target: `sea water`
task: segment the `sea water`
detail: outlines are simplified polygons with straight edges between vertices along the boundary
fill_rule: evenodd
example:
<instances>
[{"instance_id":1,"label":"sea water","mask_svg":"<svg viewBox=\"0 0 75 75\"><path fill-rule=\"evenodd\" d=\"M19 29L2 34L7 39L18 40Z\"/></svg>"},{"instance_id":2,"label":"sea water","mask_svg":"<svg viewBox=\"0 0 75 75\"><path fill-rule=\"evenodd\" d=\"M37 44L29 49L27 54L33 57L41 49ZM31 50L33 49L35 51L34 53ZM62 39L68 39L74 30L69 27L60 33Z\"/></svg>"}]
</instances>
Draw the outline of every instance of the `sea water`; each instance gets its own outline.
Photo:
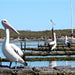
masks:
<instances>
[{"instance_id":1,"label":"sea water","mask_svg":"<svg viewBox=\"0 0 75 75\"><path fill-rule=\"evenodd\" d=\"M27 61L28 65L28 66L33 67L37 67L35 66L41 67L46 66L47 67L51 65L51 62L49 61ZM56 65L59 66L70 66L75 67L75 61L56 61ZM38 43L43 45L45 41L39 41L41 42L35 41L26 41L26 45L30 45L25 47L29 48L27 47L36 48L38 47ZM1 58L5 58L5 57L2 52L2 43L4 42L0 41L0 56ZM14 41L16 42L11 41L10 43L12 43L16 45L20 48L21 48L21 41ZM29 58L30 57L61 57L59 56L25 56ZM10 62L2 62L2 65L8 65L9 67ZM15 66L15 62L14 63L13 61L12 66ZM19 63L17 64L18 66L22 65L23 67L23 65ZM66 57L64 54L62 57ZM60 42L65 42L63 41L57 41ZM31 45L36 45L34 46L29 46ZM23 44L24 44L24 43L23 42ZM28 51L28 50L27 49L27 51Z\"/></svg>"}]
</instances>

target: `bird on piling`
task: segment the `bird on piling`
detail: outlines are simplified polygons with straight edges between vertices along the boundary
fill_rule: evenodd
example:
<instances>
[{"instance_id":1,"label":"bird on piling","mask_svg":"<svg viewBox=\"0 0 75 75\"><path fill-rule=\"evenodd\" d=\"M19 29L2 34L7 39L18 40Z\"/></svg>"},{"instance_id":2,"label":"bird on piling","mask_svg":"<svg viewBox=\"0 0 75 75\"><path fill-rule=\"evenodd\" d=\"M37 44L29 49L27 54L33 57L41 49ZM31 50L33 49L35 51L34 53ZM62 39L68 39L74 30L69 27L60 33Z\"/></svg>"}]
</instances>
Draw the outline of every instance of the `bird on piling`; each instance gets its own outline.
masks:
<instances>
[{"instance_id":1,"label":"bird on piling","mask_svg":"<svg viewBox=\"0 0 75 75\"><path fill-rule=\"evenodd\" d=\"M19 34L19 32L10 25L6 19L3 19L1 22L3 26L5 29L6 36L2 46L2 49L3 53L8 60L10 60L10 64L9 67L11 67L12 62L15 62L16 66L15 64L15 70L17 67L17 62L18 62L25 65L26 66L27 65L26 61L24 61L22 57L23 57L23 53L21 49L15 45L14 44L10 44L9 41L10 37L9 30L11 30L16 33Z\"/></svg>"},{"instance_id":2,"label":"bird on piling","mask_svg":"<svg viewBox=\"0 0 75 75\"><path fill-rule=\"evenodd\" d=\"M65 43L66 47L72 48L71 47L71 45L69 41L68 40L67 36L65 36Z\"/></svg>"},{"instance_id":3,"label":"bird on piling","mask_svg":"<svg viewBox=\"0 0 75 75\"><path fill-rule=\"evenodd\" d=\"M48 44L50 50L51 50L55 49L57 44L56 41L56 33L54 31L53 36L54 34L54 39L53 37L54 40Z\"/></svg>"}]
</instances>

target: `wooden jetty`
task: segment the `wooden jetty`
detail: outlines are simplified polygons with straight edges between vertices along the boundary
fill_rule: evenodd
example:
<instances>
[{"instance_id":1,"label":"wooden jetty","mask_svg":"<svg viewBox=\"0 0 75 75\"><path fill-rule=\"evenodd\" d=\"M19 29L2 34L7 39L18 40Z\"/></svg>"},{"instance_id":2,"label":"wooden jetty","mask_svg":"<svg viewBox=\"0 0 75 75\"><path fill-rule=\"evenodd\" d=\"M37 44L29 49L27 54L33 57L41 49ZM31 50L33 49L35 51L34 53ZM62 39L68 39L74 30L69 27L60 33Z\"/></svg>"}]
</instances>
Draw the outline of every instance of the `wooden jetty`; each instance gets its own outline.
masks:
<instances>
[{"instance_id":1,"label":"wooden jetty","mask_svg":"<svg viewBox=\"0 0 75 75\"><path fill-rule=\"evenodd\" d=\"M60 57L41 57L40 58L38 57L36 58L36 57L33 58L27 58L25 57L25 59L26 61L53 61L53 60L59 61L60 60L61 61L65 60L65 61L67 60L70 61L70 60L73 60L74 61L75 60L75 57L69 57L69 56L71 56L71 55L75 55L75 43L71 42L70 44L71 44L71 48L68 47L66 47L65 43L57 43L57 47L52 51L49 49L49 45L48 44L44 44L44 45L39 44L39 41L38 42L37 48L34 47L34 48L30 48L30 46L36 46L35 44L33 45L32 44L28 44L28 45L26 44L26 41L24 42L23 43L21 42L21 49L24 50L24 54L25 56L58 56L59 55ZM62 55L68 55L68 57L61 57ZM23 43L25 43L23 44ZM27 47L27 46L29 46ZM27 51L28 50L28 51Z\"/></svg>"},{"instance_id":2,"label":"wooden jetty","mask_svg":"<svg viewBox=\"0 0 75 75\"><path fill-rule=\"evenodd\" d=\"M39 45L39 41L37 47L38 48L30 48L30 46L37 46L35 45L30 44L26 45L26 40L25 42L21 42L21 49L23 50L25 57L25 60L28 61L55 61L53 60L60 61L58 60L63 61L69 60L67 61L73 60L74 62L75 58L75 57L70 57L71 55L75 55L75 43L71 43L71 48L65 46L65 43L57 43L57 48L56 46L55 50L51 51L50 49L49 51L49 47L48 44L43 45ZM33 58L29 57L29 58L25 56L57 56L59 55L60 57L35 57ZM0 58L0 62L8 62L10 61L4 58ZM61 57L62 56L64 55L68 55L68 57ZM23 45L23 43L24 43L24 44ZM27 46L28 46L28 47L27 48ZM27 52L27 50L28 50L28 51Z\"/></svg>"},{"instance_id":3,"label":"wooden jetty","mask_svg":"<svg viewBox=\"0 0 75 75\"><path fill-rule=\"evenodd\" d=\"M68 61L73 60L74 61L75 60L75 57L72 56L72 57L70 57L71 55L75 55L75 43L71 42L71 48L65 46L65 43L57 43L57 47L55 48L55 50L52 51L49 48L48 44L44 44L44 45L39 44L39 41L38 42L37 48L34 47L33 48L30 48L30 46L36 46L35 44L34 45L31 44L28 44L27 46L26 41L21 42L21 48L23 51L25 56L25 59L26 61L53 61L53 60L59 61L59 60L62 61L65 60L65 61L68 60ZM30 57L28 58L28 57L26 57L26 56L58 56L59 55L60 57L34 57L34 58L32 58ZM9 62L10 61L4 58L0 58L0 62ZM67 57L65 56L65 57L61 57L62 55L67 55ZM29 50L27 51L27 50ZM28 46L28 47L27 47Z\"/></svg>"},{"instance_id":4,"label":"wooden jetty","mask_svg":"<svg viewBox=\"0 0 75 75\"><path fill-rule=\"evenodd\" d=\"M25 56L25 61L75 61L75 57L74 57L70 55L75 55L75 43L71 43L71 48L67 47L66 47L64 43L57 43L57 48L56 46L55 50L51 51L49 48L48 44L40 45L38 41L38 43L37 48L33 47L32 49L31 46L37 46L34 44L35 45L29 44L27 46L26 41L25 42L21 42L21 48L23 51ZM57 66L52 68L51 66L47 67L35 67L31 68L27 66L25 67L20 67L16 70L13 68L5 67L4 65L4 68L1 64L0 69L0 75L73 75L71 74L75 75L75 68L74 68L70 66ZM0 58L0 62L9 62L9 60L5 58ZM54 56L52 57L41 57L42 56ZM35 56L33 57L26 57L27 56ZM68 55L64 57L61 56L64 55ZM40 57L38 57L39 55ZM58 56L60 57L57 57Z\"/></svg>"}]
</instances>

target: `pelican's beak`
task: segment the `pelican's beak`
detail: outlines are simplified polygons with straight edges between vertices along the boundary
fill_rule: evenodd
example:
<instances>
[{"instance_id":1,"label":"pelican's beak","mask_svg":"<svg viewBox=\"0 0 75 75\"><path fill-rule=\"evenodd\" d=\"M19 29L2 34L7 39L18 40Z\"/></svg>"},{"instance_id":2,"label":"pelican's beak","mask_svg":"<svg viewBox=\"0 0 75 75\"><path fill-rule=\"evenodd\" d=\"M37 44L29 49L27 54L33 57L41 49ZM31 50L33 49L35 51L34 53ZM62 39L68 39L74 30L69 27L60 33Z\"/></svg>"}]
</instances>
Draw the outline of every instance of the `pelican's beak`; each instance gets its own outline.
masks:
<instances>
[{"instance_id":1,"label":"pelican's beak","mask_svg":"<svg viewBox=\"0 0 75 75\"><path fill-rule=\"evenodd\" d=\"M9 29L18 34L20 33L8 23L7 20L3 19L5 20L2 20L2 25L3 25L5 29Z\"/></svg>"}]
</instances>

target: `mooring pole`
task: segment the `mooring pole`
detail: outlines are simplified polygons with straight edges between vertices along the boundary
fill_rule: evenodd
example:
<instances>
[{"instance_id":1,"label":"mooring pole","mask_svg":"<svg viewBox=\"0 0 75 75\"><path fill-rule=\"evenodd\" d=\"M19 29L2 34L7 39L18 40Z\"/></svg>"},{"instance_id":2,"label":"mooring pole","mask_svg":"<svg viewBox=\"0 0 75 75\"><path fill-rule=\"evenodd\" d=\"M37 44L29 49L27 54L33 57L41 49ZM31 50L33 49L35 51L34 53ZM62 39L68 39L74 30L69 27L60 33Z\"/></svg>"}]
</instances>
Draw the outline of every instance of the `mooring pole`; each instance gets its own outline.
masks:
<instances>
[{"instance_id":1,"label":"mooring pole","mask_svg":"<svg viewBox=\"0 0 75 75\"><path fill-rule=\"evenodd\" d=\"M24 51L26 48L26 39L24 42Z\"/></svg>"},{"instance_id":2,"label":"mooring pole","mask_svg":"<svg viewBox=\"0 0 75 75\"><path fill-rule=\"evenodd\" d=\"M21 42L21 50L22 48L22 40Z\"/></svg>"},{"instance_id":3,"label":"mooring pole","mask_svg":"<svg viewBox=\"0 0 75 75\"><path fill-rule=\"evenodd\" d=\"M72 31L71 35L73 39L73 19L72 8L72 0L71 1L71 21Z\"/></svg>"},{"instance_id":4,"label":"mooring pole","mask_svg":"<svg viewBox=\"0 0 75 75\"><path fill-rule=\"evenodd\" d=\"M54 34L53 36L54 30L52 26L52 41L54 41Z\"/></svg>"}]
</instances>

